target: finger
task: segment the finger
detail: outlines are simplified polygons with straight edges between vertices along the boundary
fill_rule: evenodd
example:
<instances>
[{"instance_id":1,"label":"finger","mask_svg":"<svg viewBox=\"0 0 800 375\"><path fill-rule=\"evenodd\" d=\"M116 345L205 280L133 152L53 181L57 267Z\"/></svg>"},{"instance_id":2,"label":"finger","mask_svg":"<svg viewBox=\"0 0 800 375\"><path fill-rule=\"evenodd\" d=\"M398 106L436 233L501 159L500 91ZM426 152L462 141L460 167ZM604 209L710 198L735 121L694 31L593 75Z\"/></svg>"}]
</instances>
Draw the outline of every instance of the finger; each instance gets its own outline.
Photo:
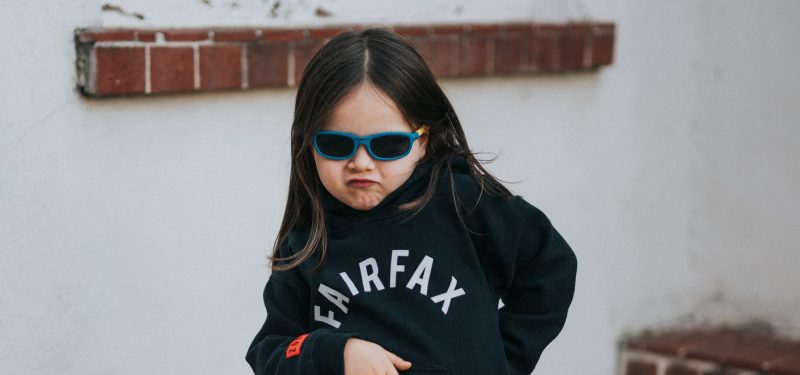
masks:
<instances>
[{"instance_id":1,"label":"finger","mask_svg":"<svg viewBox=\"0 0 800 375\"><path fill-rule=\"evenodd\" d=\"M394 366L399 369L406 370L411 367L411 362L405 360L401 358L393 353L387 351L389 358Z\"/></svg>"}]
</instances>

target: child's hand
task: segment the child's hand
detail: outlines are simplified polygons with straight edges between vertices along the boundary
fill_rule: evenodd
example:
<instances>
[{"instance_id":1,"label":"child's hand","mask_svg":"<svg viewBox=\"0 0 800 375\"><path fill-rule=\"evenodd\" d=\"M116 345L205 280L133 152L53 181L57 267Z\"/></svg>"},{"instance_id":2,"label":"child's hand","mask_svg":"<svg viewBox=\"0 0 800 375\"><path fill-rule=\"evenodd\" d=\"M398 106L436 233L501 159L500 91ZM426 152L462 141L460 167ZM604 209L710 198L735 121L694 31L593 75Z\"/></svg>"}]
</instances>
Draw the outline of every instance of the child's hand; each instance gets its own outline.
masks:
<instances>
[{"instance_id":1,"label":"child's hand","mask_svg":"<svg viewBox=\"0 0 800 375\"><path fill-rule=\"evenodd\" d=\"M382 375L387 374L394 375L398 374L398 370L407 370L411 367L411 363L386 350L378 344L356 338L349 338L344 349L344 361L345 375Z\"/></svg>"}]
</instances>

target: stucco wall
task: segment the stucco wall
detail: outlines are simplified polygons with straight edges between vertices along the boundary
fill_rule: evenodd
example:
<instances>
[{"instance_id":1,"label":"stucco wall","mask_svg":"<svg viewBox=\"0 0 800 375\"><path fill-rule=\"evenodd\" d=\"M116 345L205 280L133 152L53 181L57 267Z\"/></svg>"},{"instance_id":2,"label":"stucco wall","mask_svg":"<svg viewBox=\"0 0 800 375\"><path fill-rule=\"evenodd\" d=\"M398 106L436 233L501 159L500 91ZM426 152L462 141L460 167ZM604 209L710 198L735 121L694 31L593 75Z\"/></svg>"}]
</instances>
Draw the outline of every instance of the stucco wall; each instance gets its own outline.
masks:
<instances>
[{"instance_id":1,"label":"stucco wall","mask_svg":"<svg viewBox=\"0 0 800 375\"><path fill-rule=\"evenodd\" d=\"M800 226L800 132L798 128L800 85L800 50L793 47L800 38L800 3L788 1L435 1L389 2L287 1L271 16L272 1L116 1L126 11L144 14L144 20L101 9L104 2L8 2L0 16L5 42L0 57L0 287L0 373L122 374L247 374L244 352L265 317L260 295L267 276L264 259L278 229L288 181L288 141L294 89L86 101L75 92L73 29L88 26L170 26L314 24L349 22L383 23L595 19L617 23L615 64L596 73L442 81L475 151L499 153L499 158L487 167L501 179L521 181L509 187L546 212L579 256L578 288L565 330L544 353L536 374L613 374L617 339L626 331L695 319L731 323L763 318L788 333L800 332L797 230ZM333 16L314 16L317 5Z\"/></svg>"}]
</instances>

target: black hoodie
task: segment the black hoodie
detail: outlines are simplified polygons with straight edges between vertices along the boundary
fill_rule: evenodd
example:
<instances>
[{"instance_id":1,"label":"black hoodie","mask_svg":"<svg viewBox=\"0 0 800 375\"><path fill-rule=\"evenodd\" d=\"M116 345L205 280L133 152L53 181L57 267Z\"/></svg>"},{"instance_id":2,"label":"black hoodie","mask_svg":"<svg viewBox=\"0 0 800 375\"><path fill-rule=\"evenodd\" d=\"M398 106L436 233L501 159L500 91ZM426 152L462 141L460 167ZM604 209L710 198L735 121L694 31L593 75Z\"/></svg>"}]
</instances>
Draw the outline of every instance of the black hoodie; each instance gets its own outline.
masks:
<instances>
[{"instance_id":1,"label":"black hoodie","mask_svg":"<svg viewBox=\"0 0 800 375\"><path fill-rule=\"evenodd\" d=\"M480 194L480 189L464 157L451 158L455 189L460 199L458 208L466 228L458 218L449 176L444 167L434 197L419 214L406 221L410 213L397 210L398 205L418 197L425 191L432 167L427 163L418 164L407 181L368 211L354 210L322 189L329 235L328 257L320 271L311 272L319 258L313 257L296 269L271 273L263 293L267 314L266 321L250 345L246 358L256 375L344 375L343 349L348 338L355 337L376 343L412 363L411 369L400 374L430 374L475 375L500 374L529 375L544 349L562 329L573 297L577 264L575 254L543 213L519 196L507 199ZM301 249L309 236L307 232L292 232L279 249L280 256L285 257ZM500 298L504 306L498 309Z\"/></svg>"}]
</instances>

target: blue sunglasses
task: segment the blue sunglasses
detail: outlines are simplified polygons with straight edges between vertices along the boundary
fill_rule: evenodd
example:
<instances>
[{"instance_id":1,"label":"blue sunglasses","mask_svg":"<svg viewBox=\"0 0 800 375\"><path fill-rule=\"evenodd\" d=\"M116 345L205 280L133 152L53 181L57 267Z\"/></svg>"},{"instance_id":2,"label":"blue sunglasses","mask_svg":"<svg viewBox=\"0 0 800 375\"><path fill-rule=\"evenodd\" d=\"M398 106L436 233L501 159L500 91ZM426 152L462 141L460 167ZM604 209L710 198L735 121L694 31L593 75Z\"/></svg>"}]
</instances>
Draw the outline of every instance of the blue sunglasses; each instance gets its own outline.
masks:
<instances>
[{"instance_id":1,"label":"blue sunglasses","mask_svg":"<svg viewBox=\"0 0 800 375\"><path fill-rule=\"evenodd\" d=\"M343 160L352 158L361 144L365 145L370 156L374 159L384 161L400 159L408 155L412 148L414 141L420 137L425 131L426 127L422 127L411 133L400 132L389 132L379 133L363 137L343 132L322 130L316 133L313 139L314 148L319 155L328 159L337 160Z\"/></svg>"}]
</instances>

